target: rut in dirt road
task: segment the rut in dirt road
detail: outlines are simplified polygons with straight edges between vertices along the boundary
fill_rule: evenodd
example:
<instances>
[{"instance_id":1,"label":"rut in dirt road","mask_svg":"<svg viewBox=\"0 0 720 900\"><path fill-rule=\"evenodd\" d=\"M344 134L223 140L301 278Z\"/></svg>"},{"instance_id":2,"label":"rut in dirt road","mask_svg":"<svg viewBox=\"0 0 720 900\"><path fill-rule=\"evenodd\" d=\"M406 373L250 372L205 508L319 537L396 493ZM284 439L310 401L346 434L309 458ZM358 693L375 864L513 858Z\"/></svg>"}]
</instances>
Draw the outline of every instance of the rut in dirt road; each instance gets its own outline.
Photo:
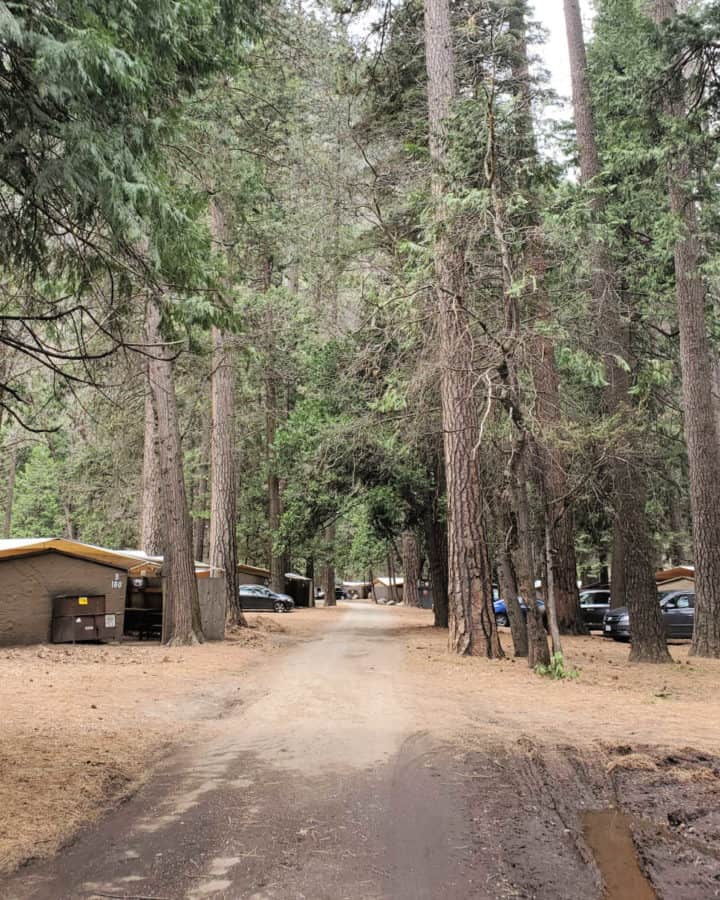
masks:
<instances>
[{"instance_id":1,"label":"rut in dirt road","mask_svg":"<svg viewBox=\"0 0 720 900\"><path fill-rule=\"evenodd\" d=\"M556 900L600 896L597 874L581 860L550 811L541 812L548 832L527 831L536 848L526 846L525 817L533 814L518 806L517 785L499 789L495 782L504 773L499 759L473 759L440 728L435 730L422 702L425 686L404 667L403 618L390 609L357 604L337 616L322 637L299 644L255 674L263 693L247 707L240 707L164 765L132 800L113 812L53 861L28 867L0 887L0 894L9 900L56 900L83 897L219 898L337 900L418 900L544 896ZM508 866L501 865L502 845L513 838L513 852L533 865L544 869L535 894L518 893L507 878Z\"/></svg>"}]
</instances>

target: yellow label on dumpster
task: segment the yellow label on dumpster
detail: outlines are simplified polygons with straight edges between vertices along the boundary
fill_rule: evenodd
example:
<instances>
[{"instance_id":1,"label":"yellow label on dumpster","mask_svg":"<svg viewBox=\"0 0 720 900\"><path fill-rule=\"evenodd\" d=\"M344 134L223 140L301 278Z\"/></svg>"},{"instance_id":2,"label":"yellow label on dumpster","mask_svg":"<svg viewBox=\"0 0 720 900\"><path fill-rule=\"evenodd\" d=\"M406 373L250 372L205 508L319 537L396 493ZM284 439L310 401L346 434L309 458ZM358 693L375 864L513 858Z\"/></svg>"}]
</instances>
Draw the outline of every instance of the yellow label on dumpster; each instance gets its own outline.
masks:
<instances>
[{"instance_id":1,"label":"yellow label on dumpster","mask_svg":"<svg viewBox=\"0 0 720 900\"><path fill-rule=\"evenodd\" d=\"M79 597L78 600L79 605L88 605L88 597Z\"/></svg>"}]
</instances>

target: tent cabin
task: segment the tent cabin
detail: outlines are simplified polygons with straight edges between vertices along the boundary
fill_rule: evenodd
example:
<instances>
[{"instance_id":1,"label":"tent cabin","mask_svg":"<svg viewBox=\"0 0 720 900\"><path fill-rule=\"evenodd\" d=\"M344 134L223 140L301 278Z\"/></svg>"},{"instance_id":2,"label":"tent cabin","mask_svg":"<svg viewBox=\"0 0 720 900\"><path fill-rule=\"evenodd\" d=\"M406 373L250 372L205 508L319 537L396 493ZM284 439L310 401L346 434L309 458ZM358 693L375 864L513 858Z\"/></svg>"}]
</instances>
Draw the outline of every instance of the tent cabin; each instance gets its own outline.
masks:
<instances>
[{"instance_id":1,"label":"tent cabin","mask_svg":"<svg viewBox=\"0 0 720 900\"><path fill-rule=\"evenodd\" d=\"M128 596L125 614L124 633L141 638L160 638L162 629L164 560L162 556L151 556L139 550L123 550L119 552L135 560L128 570ZM225 620L224 597L220 579L211 578L210 565L196 561L194 565L198 586L203 633L207 640L221 640L224 636L224 624Z\"/></svg>"},{"instance_id":2,"label":"tent cabin","mask_svg":"<svg viewBox=\"0 0 720 900\"><path fill-rule=\"evenodd\" d=\"M255 584L268 586L270 578L270 570L263 568L245 564L239 564L237 568L238 570L238 584L241 585Z\"/></svg>"},{"instance_id":3,"label":"tent cabin","mask_svg":"<svg viewBox=\"0 0 720 900\"><path fill-rule=\"evenodd\" d=\"M98 617L103 627L91 634L90 639L113 639L128 632L158 635L162 619L162 558L150 556L138 550L112 550L68 539L53 538L0 539L0 645L29 644L47 642L53 638L53 616L65 618L86 619L86 615ZM209 578L209 567L202 563L195 563L203 611L203 625L207 638L217 637L220 624L224 629L224 609L219 625L216 599L218 580ZM59 635L56 629L55 638L62 640L80 640L78 634Z\"/></svg>"},{"instance_id":4,"label":"tent cabin","mask_svg":"<svg viewBox=\"0 0 720 900\"><path fill-rule=\"evenodd\" d=\"M343 581L341 585L351 599L367 599L371 596L372 590L372 582L366 581Z\"/></svg>"},{"instance_id":5,"label":"tent cabin","mask_svg":"<svg viewBox=\"0 0 720 900\"><path fill-rule=\"evenodd\" d=\"M37 538L0 540L0 645L29 644L49 641L52 635L53 599L62 596L78 598L78 613L83 601L96 600L87 609L99 610L100 597L104 598L102 611L110 623L114 619L113 629L118 636L123 633L129 570L138 560L123 553L66 539Z\"/></svg>"},{"instance_id":6,"label":"tent cabin","mask_svg":"<svg viewBox=\"0 0 720 900\"><path fill-rule=\"evenodd\" d=\"M312 579L296 573L291 572L285 574L285 593L292 597L296 607L308 607L311 605L312 593Z\"/></svg>"},{"instance_id":7,"label":"tent cabin","mask_svg":"<svg viewBox=\"0 0 720 900\"><path fill-rule=\"evenodd\" d=\"M695 591L695 570L694 566L677 566L656 572L655 576L658 589L660 592L679 590Z\"/></svg>"},{"instance_id":8,"label":"tent cabin","mask_svg":"<svg viewBox=\"0 0 720 900\"><path fill-rule=\"evenodd\" d=\"M380 603L387 603L390 599L402 604L403 598L403 588L404 580L401 576L392 578L385 576L379 576L374 579L374 591L376 599Z\"/></svg>"},{"instance_id":9,"label":"tent cabin","mask_svg":"<svg viewBox=\"0 0 720 900\"><path fill-rule=\"evenodd\" d=\"M404 581L403 577L396 577L391 581L390 577L380 576L374 579L374 590L378 603L386 603L393 598L398 603L403 603L404 599ZM433 609L433 604L432 593L430 583L421 579L418 583L419 606L424 609Z\"/></svg>"}]
</instances>

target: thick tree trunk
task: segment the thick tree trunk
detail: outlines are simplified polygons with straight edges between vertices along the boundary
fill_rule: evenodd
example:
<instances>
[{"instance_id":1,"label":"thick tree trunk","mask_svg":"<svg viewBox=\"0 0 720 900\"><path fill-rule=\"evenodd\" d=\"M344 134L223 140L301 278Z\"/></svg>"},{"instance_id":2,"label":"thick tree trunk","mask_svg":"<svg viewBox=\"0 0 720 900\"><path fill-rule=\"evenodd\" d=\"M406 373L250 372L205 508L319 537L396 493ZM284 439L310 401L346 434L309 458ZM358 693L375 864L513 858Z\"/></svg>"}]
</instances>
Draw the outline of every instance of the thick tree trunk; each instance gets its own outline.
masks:
<instances>
[{"instance_id":1,"label":"thick tree trunk","mask_svg":"<svg viewBox=\"0 0 720 900\"><path fill-rule=\"evenodd\" d=\"M148 377L156 426L159 470L160 498L164 539L164 553L163 572L164 583L162 640L164 644L183 645L195 644L203 640L197 584L193 560L191 527L185 488L182 451L171 357L163 342L160 329L161 312L159 299L152 297L148 301L145 338L150 356L148 360Z\"/></svg>"},{"instance_id":2,"label":"thick tree trunk","mask_svg":"<svg viewBox=\"0 0 720 900\"><path fill-rule=\"evenodd\" d=\"M204 512L208 506L209 477L211 428L209 420L205 417L202 433L200 450L199 471L197 481L194 486L193 507L201 506ZM208 520L204 513L193 518L193 550L195 560L205 560L209 558L209 548L206 556L206 546L208 534Z\"/></svg>"},{"instance_id":3,"label":"thick tree trunk","mask_svg":"<svg viewBox=\"0 0 720 900\"><path fill-rule=\"evenodd\" d=\"M654 578L654 568L650 555L650 530L645 508L645 475L638 467L628 479L624 460L619 460L614 467L613 476L614 511L618 522L633 520L639 552L633 552L626 546L624 567L626 587L632 584L642 587L642 593L634 598L630 614L630 624L633 637L632 658L661 662L670 661L664 638L660 639L662 619L656 592L649 594L647 587ZM627 372L617 362L618 355L629 362L629 344L627 328L621 316L618 291L615 275L605 244L595 240L590 249L592 272L591 285L592 297L598 311L598 320L606 345L606 372L610 383L605 396L606 410L612 414L631 416L633 399L629 393L630 383ZM563 0L571 70L573 100L582 182L586 185L597 179L601 172L587 71L587 62L579 0ZM604 207L604 199L597 192L591 201L594 217L599 219Z\"/></svg>"},{"instance_id":4,"label":"thick tree trunk","mask_svg":"<svg viewBox=\"0 0 720 900\"><path fill-rule=\"evenodd\" d=\"M157 429L150 386L150 358L145 364L146 374L146 388L144 418L144 442L140 530L140 549L152 556L161 556L164 551L164 539L160 490L160 470L157 443ZM148 302L146 316L145 330L147 335L149 324L147 319L153 304ZM156 348L150 348L149 353L154 354Z\"/></svg>"},{"instance_id":5,"label":"thick tree trunk","mask_svg":"<svg viewBox=\"0 0 720 900\"><path fill-rule=\"evenodd\" d=\"M447 531L443 522L439 519L436 507L429 504L425 513L424 524L425 544L428 560L433 601L434 623L435 627L448 628L448 572L447 549Z\"/></svg>"},{"instance_id":6,"label":"thick tree trunk","mask_svg":"<svg viewBox=\"0 0 720 900\"><path fill-rule=\"evenodd\" d=\"M402 536L402 561L404 585L403 590L403 605L411 607L419 607L420 603L419 592L420 566L420 558L417 537L413 531L405 531Z\"/></svg>"},{"instance_id":7,"label":"thick tree trunk","mask_svg":"<svg viewBox=\"0 0 720 900\"><path fill-rule=\"evenodd\" d=\"M229 625L246 625L240 600L237 566L237 517L235 447L235 382L231 338L214 325L211 330L212 344L210 462L210 494L209 560L212 574L223 578L226 618ZM214 200L211 205L211 228L214 240L221 247L225 246L226 224L222 208Z\"/></svg>"},{"instance_id":8,"label":"thick tree trunk","mask_svg":"<svg viewBox=\"0 0 720 900\"><path fill-rule=\"evenodd\" d=\"M568 498L568 487L564 454L552 445L554 438L553 432L561 419L560 382L556 366L553 340L545 334L535 333L530 342L528 360L534 383L536 399L534 412L541 430L538 450L539 466L543 474L541 488L550 507L556 578L556 596L558 627L562 633L587 633L579 608L573 515ZM517 109L517 139L519 163L523 164L538 159L532 110L531 80L524 10L520 7L509 12L509 23L516 40L512 68ZM534 190L530 182L526 187L529 196L528 215L529 229L525 257L527 289L526 301L532 308L533 319L541 329L552 321L552 309L546 286L546 259L544 235Z\"/></svg>"},{"instance_id":9,"label":"thick tree trunk","mask_svg":"<svg viewBox=\"0 0 720 900\"><path fill-rule=\"evenodd\" d=\"M560 381L556 366L553 342L547 336L535 335L531 343L530 360L536 396L535 413L542 432L542 444L538 447L539 465L542 472L542 487L550 513L551 540L555 565L555 581L557 624L561 633L587 634L579 606L573 513L568 500L569 491L565 456L553 443L553 432L560 422ZM528 256L528 268L532 284L536 285L534 296L535 314L539 325L550 323L552 312L545 284L545 258L541 232L538 227L534 232Z\"/></svg>"},{"instance_id":10,"label":"thick tree trunk","mask_svg":"<svg viewBox=\"0 0 720 900\"><path fill-rule=\"evenodd\" d=\"M627 607L627 596L625 578L625 531L617 515L613 520L611 558L611 608Z\"/></svg>"},{"instance_id":11,"label":"thick tree trunk","mask_svg":"<svg viewBox=\"0 0 720 900\"><path fill-rule=\"evenodd\" d=\"M210 550L209 559L212 575L223 579L227 622L231 625L246 625L240 601L237 566L236 521L236 472L234 450L235 437L234 430L234 383L233 360L228 337L214 326L212 330L213 349L212 354L211 403L212 418L210 452Z\"/></svg>"},{"instance_id":12,"label":"thick tree trunk","mask_svg":"<svg viewBox=\"0 0 720 900\"><path fill-rule=\"evenodd\" d=\"M336 528L333 524L326 527L324 535L325 549L326 556L322 571L322 585L325 595L325 606L337 606L335 591L335 569L333 560L335 550Z\"/></svg>"},{"instance_id":13,"label":"thick tree trunk","mask_svg":"<svg viewBox=\"0 0 720 900\"><path fill-rule=\"evenodd\" d=\"M685 434L688 454L693 539L695 555L695 625L691 651L693 655L718 658L720 654L720 445L712 391L713 369L706 323L706 293L701 270L702 255L696 207L689 190L692 174L689 157L683 148L678 148L668 164L668 185L671 211L680 224L681 233L675 244L674 252ZM676 14L675 0L655 0L655 21L661 24ZM666 100L665 112L677 121L685 117L685 100L681 93Z\"/></svg>"},{"instance_id":14,"label":"thick tree trunk","mask_svg":"<svg viewBox=\"0 0 720 900\"><path fill-rule=\"evenodd\" d=\"M495 506L499 510L497 523L502 533L497 559L499 594L505 602L515 656L524 659L528 656L528 634L527 623L520 605L520 592L512 554L517 551L516 539L517 531L512 513L512 498L501 492Z\"/></svg>"},{"instance_id":15,"label":"thick tree trunk","mask_svg":"<svg viewBox=\"0 0 720 900\"><path fill-rule=\"evenodd\" d=\"M644 483L638 480L632 468L628 464L621 469L619 465L615 471L624 474L624 480L617 484L618 494L626 499L618 516L617 525L624 533L624 576L632 642L629 661L657 663L672 662L667 646L663 620L661 615L655 578L655 555L645 527L645 496L641 492ZM636 634L643 634L643 641L636 640Z\"/></svg>"},{"instance_id":16,"label":"thick tree trunk","mask_svg":"<svg viewBox=\"0 0 720 900\"><path fill-rule=\"evenodd\" d=\"M522 456L516 465L517 476L511 485L517 528L517 551L515 567L518 577L521 596L525 602L527 609L528 664L533 669L538 665L550 665L550 654L541 611L538 606L535 585L535 564L529 502L527 494L527 480L524 462Z\"/></svg>"},{"instance_id":17,"label":"thick tree trunk","mask_svg":"<svg viewBox=\"0 0 720 900\"><path fill-rule=\"evenodd\" d=\"M441 401L447 486L448 520L449 646L457 654L481 654L491 657L502 657L502 651L494 619L491 578L486 539L479 474L476 457L479 433L474 393L473 344L470 316L464 298L464 254L460 240L453 236L445 199L444 177L446 124L455 90L453 53L448 0L425 0L425 35L431 156L434 170L432 187L437 233L435 247L435 301L441 369Z\"/></svg>"}]
</instances>

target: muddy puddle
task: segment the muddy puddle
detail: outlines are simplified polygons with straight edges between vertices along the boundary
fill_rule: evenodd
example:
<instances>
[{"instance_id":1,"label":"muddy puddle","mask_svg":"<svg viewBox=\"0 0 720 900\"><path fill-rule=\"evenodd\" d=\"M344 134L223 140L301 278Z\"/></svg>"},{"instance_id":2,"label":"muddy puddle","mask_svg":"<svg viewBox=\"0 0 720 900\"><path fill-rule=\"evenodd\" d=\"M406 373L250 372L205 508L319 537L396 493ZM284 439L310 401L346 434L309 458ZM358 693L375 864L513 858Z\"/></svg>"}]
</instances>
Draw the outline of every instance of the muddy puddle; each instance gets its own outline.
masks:
<instances>
[{"instance_id":1,"label":"muddy puddle","mask_svg":"<svg viewBox=\"0 0 720 900\"><path fill-rule=\"evenodd\" d=\"M583 833L586 843L592 851L605 883L605 900L657 900L657 896L650 883L641 870L632 837L629 818L616 809L587 812L583 817Z\"/></svg>"}]
</instances>

